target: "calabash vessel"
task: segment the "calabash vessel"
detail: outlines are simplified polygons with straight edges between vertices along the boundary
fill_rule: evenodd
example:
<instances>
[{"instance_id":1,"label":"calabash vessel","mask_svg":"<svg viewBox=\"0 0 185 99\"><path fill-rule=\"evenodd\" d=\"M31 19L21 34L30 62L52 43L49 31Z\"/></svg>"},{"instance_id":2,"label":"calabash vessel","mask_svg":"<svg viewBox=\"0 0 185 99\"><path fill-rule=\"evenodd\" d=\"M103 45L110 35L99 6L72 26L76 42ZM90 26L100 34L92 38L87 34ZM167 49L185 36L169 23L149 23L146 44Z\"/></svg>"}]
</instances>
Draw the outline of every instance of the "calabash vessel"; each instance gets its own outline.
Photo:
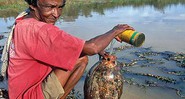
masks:
<instances>
[{"instance_id":1,"label":"calabash vessel","mask_svg":"<svg viewBox=\"0 0 185 99\"><path fill-rule=\"evenodd\" d=\"M108 55L94 65L89 71L86 77L84 87L84 95L85 99L120 99L120 98L122 94L123 84L123 79L120 70L120 66L118 62L116 61L116 57L112 55Z\"/></svg>"}]
</instances>

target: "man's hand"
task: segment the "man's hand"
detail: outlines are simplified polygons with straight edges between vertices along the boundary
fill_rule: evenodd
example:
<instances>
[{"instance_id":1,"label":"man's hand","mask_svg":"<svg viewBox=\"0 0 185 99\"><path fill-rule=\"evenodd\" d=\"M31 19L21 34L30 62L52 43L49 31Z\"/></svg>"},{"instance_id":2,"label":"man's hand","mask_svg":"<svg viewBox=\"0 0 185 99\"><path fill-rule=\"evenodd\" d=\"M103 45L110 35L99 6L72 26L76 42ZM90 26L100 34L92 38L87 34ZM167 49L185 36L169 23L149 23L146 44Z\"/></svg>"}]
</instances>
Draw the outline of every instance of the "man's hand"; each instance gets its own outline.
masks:
<instances>
[{"instance_id":1,"label":"man's hand","mask_svg":"<svg viewBox=\"0 0 185 99\"><path fill-rule=\"evenodd\" d=\"M112 29L116 34L116 37L115 38L118 42L122 42L122 40L117 36L121 33L122 33L127 30L134 30L134 28L126 24L119 24Z\"/></svg>"}]
</instances>

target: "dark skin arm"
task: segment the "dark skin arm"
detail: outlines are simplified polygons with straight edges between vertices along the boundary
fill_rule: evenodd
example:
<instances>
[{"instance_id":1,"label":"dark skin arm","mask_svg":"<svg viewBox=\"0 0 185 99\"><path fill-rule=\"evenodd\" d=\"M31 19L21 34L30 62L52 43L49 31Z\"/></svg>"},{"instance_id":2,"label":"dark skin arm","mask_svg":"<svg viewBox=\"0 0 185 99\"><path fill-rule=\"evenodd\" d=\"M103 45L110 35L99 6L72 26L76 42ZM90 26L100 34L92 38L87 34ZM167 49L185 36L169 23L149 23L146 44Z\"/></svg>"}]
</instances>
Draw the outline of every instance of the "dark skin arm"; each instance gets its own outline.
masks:
<instances>
[{"instance_id":1,"label":"dark skin arm","mask_svg":"<svg viewBox=\"0 0 185 99\"><path fill-rule=\"evenodd\" d=\"M89 40L85 42L85 44L83 50L81 54L81 56L88 55L90 56L95 54L102 53L102 52L110 43L114 38L118 41L121 42L121 41L117 35L121 33L126 30L134 30L133 28L126 24L120 24L122 25L118 25L116 26L112 29L104 34L100 35Z\"/></svg>"}]
</instances>

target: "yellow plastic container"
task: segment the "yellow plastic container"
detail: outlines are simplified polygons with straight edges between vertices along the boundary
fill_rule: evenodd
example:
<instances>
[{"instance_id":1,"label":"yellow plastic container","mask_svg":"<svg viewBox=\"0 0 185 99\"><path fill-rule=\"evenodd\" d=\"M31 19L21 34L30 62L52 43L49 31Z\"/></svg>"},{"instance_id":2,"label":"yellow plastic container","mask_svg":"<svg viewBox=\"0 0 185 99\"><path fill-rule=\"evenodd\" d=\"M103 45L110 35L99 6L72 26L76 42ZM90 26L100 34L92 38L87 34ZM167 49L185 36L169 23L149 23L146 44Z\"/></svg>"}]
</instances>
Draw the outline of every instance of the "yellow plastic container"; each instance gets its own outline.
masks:
<instances>
[{"instance_id":1,"label":"yellow plastic container","mask_svg":"<svg viewBox=\"0 0 185 99\"><path fill-rule=\"evenodd\" d=\"M145 35L142 33L135 31L131 30L127 30L117 36L123 41L132 45L136 47L139 47L144 43L145 39Z\"/></svg>"}]
</instances>

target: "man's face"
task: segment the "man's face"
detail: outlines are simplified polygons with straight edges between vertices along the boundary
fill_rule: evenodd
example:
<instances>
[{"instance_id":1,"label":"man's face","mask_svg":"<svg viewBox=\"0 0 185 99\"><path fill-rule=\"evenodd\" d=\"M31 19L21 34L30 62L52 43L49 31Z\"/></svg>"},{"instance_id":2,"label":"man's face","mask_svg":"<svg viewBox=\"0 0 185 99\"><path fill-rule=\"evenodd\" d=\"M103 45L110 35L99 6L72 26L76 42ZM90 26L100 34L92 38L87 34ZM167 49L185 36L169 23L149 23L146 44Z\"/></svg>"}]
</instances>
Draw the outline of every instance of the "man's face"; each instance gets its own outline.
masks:
<instances>
[{"instance_id":1,"label":"man's face","mask_svg":"<svg viewBox=\"0 0 185 99\"><path fill-rule=\"evenodd\" d=\"M37 5L35 12L35 14L38 20L51 24L55 24L55 23L59 18L61 16L62 10L65 4L62 3L64 3L63 0L38 0Z\"/></svg>"}]
</instances>

